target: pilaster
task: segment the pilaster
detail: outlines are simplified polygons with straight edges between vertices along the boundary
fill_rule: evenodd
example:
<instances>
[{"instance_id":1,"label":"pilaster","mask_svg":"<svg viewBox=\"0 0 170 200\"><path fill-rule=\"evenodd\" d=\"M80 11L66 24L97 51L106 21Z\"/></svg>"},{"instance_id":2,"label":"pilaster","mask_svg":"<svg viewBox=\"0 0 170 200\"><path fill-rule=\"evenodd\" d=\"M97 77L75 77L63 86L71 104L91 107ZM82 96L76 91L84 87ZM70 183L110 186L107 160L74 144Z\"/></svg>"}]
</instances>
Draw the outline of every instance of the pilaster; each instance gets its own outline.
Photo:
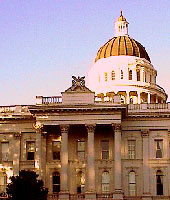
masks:
<instances>
[{"instance_id":1,"label":"pilaster","mask_svg":"<svg viewBox=\"0 0 170 200\"><path fill-rule=\"evenodd\" d=\"M114 123L116 124L112 124L112 125L114 132L114 172L115 182L114 199L121 200L119 199L123 199L122 182L122 177L121 160L121 129L122 131L121 127L121 123Z\"/></svg>"},{"instance_id":2,"label":"pilaster","mask_svg":"<svg viewBox=\"0 0 170 200\"><path fill-rule=\"evenodd\" d=\"M96 199L96 195L95 178L95 166L94 159L95 161L94 144L94 134L96 125L94 124L89 124L87 125L86 126L86 127L88 135L88 153L87 160L88 180L88 184L87 191L85 197L87 199Z\"/></svg>"},{"instance_id":3,"label":"pilaster","mask_svg":"<svg viewBox=\"0 0 170 200\"><path fill-rule=\"evenodd\" d=\"M69 199L68 181L68 137L69 125L60 125L61 133L61 139L62 137L61 144L61 174L60 178L61 182L60 184L61 188L61 191L59 195L59 199Z\"/></svg>"},{"instance_id":4,"label":"pilaster","mask_svg":"<svg viewBox=\"0 0 170 200\"><path fill-rule=\"evenodd\" d=\"M15 176L19 175L20 167L20 155L21 151L20 153L21 138L21 132L15 132L13 136L14 136L13 145L13 152L14 150L13 155L13 175Z\"/></svg>"},{"instance_id":5,"label":"pilaster","mask_svg":"<svg viewBox=\"0 0 170 200\"><path fill-rule=\"evenodd\" d=\"M143 139L143 194L142 199L146 200L150 200L151 199L150 188L149 167L149 162L148 164L149 156L149 131L148 129L145 129L141 130L141 135Z\"/></svg>"}]
</instances>

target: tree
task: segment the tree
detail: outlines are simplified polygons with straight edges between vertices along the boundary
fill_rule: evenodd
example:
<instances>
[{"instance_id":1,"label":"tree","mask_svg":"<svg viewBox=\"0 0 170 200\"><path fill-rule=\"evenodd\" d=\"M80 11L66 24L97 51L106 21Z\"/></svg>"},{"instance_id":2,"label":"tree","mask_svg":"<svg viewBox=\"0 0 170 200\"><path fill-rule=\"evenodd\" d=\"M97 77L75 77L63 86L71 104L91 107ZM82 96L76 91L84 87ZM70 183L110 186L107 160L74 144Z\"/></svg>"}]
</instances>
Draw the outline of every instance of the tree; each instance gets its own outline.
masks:
<instances>
[{"instance_id":1,"label":"tree","mask_svg":"<svg viewBox=\"0 0 170 200\"><path fill-rule=\"evenodd\" d=\"M7 199L12 200L18 200L22 199L27 200L47 200L48 189L44 188L43 185L43 181L41 180L37 180L38 175L33 171L28 171L22 170L19 172L19 176L12 176L10 179L11 181L12 182L7 185L7 189L6 190L9 198Z\"/></svg>"}]
</instances>

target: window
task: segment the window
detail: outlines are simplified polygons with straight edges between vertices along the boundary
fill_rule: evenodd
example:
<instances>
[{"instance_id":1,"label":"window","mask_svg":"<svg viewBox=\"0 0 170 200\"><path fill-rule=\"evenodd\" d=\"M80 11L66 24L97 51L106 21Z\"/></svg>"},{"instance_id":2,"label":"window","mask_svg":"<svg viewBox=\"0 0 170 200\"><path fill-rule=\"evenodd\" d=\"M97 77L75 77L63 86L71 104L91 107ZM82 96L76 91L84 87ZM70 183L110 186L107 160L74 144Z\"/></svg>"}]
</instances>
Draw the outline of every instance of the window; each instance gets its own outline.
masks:
<instances>
[{"instance_id":1,"label":"window","mask_svg":"<svg viewBox=\"0 0 170 200\"><path fill-rule=\"evenodd\" d=\"M147 82L146 72L145 74L144 72L144 82Z\"/></svg>"},{"instance_id":2,"label":"window","mask_svg":"<svg viewBox=\"0 0 170 200\"><path fill-rule=\"evenodd\" d=\"M104 75L104 81L107 82L107 72L105 72Z\"/></svg>"},{"instance_id":3,"label":"window","mask_svg":"<svg viewBox=\"0 0 170 200\"><path fill-rule=\"evenodd\" d=\"M136 181L135 172L133 171L132 170L129 174L129 195L131 196L135 196L136 194Z\"/></svg>"},{"instance_id":4,"label":"window","mask_svg":"<svg viewBox=\"0 0 170 200\"><path fill-rule=\"evenodd\" d=\"M162 155L163 149L163 140L155 140L156 146L156 158L161 158L164 156Z\"/></svg>"},{"instance_id":5,"label":"window","mask_svg":"<svg viewBox=\"0 0 170 200\"><path fill-rule=\"evenodd\" d=\"M140 81L140 72L139 68L136 72L137 76L137 81Z\"/></svg>"},{"instance_id":6,"label":"window","mask_svg":"<svg viewBox=\"0 0 170 200\"><path fill-rule=\"evenodd\" d=\"M129 80L132 80L132 70L129 70Z\"/></svg>"},{"instance_id":7,"label":"window","mask_svg":"<svg viewBox=\"0 0 170 200\"><path fill-rule=\"evenodd\" d=\"M110 179L109 172L108 171L104 171L102 174L102 193L109 192L110 189L109 188Z\"/></svg>"},{"instance_id":8,"label":"window","mask_svg":"<svg viewBox=\"0 0 170 200\"><path fill-rule=\"evenodd\" d=\"M100 82L100 74L98 77L98 82Z\"/></svg>"},{"instance_id":9,"label":"window","mask_svg":"<svg viewBox=\"0 0 170 200\"><path fill-rule=\"evenodd\" d=\"M121 79L123 79L123 70L121 70Z\"/></svg>"},{"instance_id":10,"label":"window","mask_svg":"<svg viewBox=\"0 0 170 200\"><path fill-rule=\"evenodd\" d=\"M27 160L34 160L35 148L35 142L29 141L26 143L27 155Z\"/></svg>"},{"instance_id":11,"label":"window","mask_svg":"<svg viewBox=\"0 0 170 200\"><path fill-rule=\"evenodd\" d=\"M77 174L77 193L84 193L85 181L85 174L81 171L80 170Z\"/></svg>"},{"instance_id":12,"label":"window","mask_svg":"<svg viewBox=\"0 0 170 200\"><path fill-rule=\"evenodd\" d=\"M3 142L1 143L2 147L1 145L2 149L2 161L8 161L9 151L9 142Z\"/></svg>"},{"instance_id":13,"label":"window","mask_svg":"<svg viewBox=\"0 0 170 200\"><path fill-rule=\"evenodd\" d=\"M5 172L0 172L0 194L4 193L5 192L6 192L7 178L7 176Z\"/></svg>"},{"instance_id":14,"label":"window","mask_svg":"<svg viewBox=\"0 0 170 200\"><path fill-rule=\"evenodd\" d=\"M85 159L85 141L79 140L77 142L77 155L78 159L83 160Z\"/></svg>"},{"instance_id":15,"label":"window","mask_svg":"<svg viewBox=\"0 0 170 200\"><path fill-rule=\"evenodd\" d=\"M115 80L115 74L114 69L111 73L111 80Z\"/></svg>"},{"instance_id":16,"label":"window","mask_svg":"<svg viewBox=\"0 0 170 200\"><path fill-rule=\"evenodd\" d=\"M60 154L61 146L61 142L59 141L53 141L52 144L53 158L53 160L60 160Z\"/></svg>"},{"instance_id":17,"label":"window","mask_svg":"<svg viewBox=\"0 0 170 200\"><path fill-rule=\"evenodd\" d=\"M109 159L109 141L103 141L101 142L102 152L102 159Z\"/></svg>"},{"instance_id":18,"label":"window","mask_svg":"<svg viewBox=\"0 0 170 200\"><path fill-rule=\"evenodd\" d=\"M53 175L53 193L56 193L60 192L60 174L57 172L56 171Z\"/></svg>"},{"instance_id":19,"label":"window","mask_svg":"<svg viewBox=\"0 0 170 200\"><path fill-rule=\"evenodd\" d=\"M163 174L161 170L158 170L156 174L156 183L157 191L157 195L163 195Z\"/></svg>"},{"instance_id":20,"label":"window","mask_svg":"<svg viewBox=\"0 0 170 200\"><path fill-rule=\"evenodd\" d=\"M135 159L135 148L136 144L135 146L136 141L134 140L128 140L128 158L131 159Z\"/></svg>"}]
</instances>

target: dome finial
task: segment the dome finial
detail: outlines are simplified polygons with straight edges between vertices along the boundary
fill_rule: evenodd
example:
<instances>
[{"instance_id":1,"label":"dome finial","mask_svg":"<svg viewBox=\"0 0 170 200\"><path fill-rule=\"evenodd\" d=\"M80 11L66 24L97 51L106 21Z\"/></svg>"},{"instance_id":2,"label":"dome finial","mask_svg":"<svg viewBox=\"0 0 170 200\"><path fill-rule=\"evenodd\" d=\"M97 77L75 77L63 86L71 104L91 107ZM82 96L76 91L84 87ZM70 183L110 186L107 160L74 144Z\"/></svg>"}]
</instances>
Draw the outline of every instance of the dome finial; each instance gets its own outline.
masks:
<instances>
[{"instance_id":1,"label":"dome finial","mask_svg":"<svg viewBox=\"0 0 170 200\"><path fill-rule=\"evenodd\" d=\"M122 10L120 10L120 16L122 16Z\"/></svg>"}]
</instances>

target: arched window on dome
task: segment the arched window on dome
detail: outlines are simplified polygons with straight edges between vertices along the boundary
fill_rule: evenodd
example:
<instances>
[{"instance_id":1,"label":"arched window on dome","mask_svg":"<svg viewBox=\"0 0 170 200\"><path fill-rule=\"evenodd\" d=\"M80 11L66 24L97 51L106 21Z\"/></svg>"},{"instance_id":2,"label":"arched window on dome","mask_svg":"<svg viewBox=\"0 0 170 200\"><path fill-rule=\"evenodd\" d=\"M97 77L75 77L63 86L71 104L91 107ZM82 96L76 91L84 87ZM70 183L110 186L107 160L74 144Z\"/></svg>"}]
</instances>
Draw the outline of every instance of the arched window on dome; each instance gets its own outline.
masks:
<instances>
[{"instance_id":1,"label":"arched window on dome","mask_svg":"<svg viewBox=\"0 0 170 200\"><path fill-rule=\"evenodd\" d=\"M163 195L163 174L161 170L157 170L156 175L156 185L157 189L156 187L157 191L157 195Z\"/></svg>"},{"instance_id":2,"label":"arched window on dome","mask_svg":"<svg viewBox=\"0 0 170 200\"><path fill-rule=\"evenodd\" d=\"M123 70L121 70L121 79L123 79Z\"/></svg>"},{"instance_id":3,"label":"arched window on dome","mask_svg":"<svg viewBox=\"0 0 170 200\"><path fill-rule=\"evenodd\" d=\"M109 172L108 171L104 171L102 174L102 193L108 192L111 190L109 189L110 179Z\"/></svg>"},{"instance_id":4,"label":"arched window on dome","mask_svg":"<svg viewBox=\"0 0 170 200\"><path fill-rule=\"evenodd\" d=\"M140 81L140 70L138 68L136 71L137 79L137 81Z\"/></svg>"},{"instance_id":5,"label":"arched window on dome","mask_svg":"<svg viewBox=\"0 0 170 200\"><path fill-rule=\"evenodd\" d=\"M112 70L111 75L111 80L115 80L115 72L116 71Z\"/></svg>"},{"instance_id":6,"label":"arched window on dome","mask_svg":"<svg viewBox=\"0 0 170 200\"><path fill-rule=\"evenodd\" d=\"M107 75L107 72L104 72L104 80L106 83L108 79Z\"/></svg>"},{"instance_id":7,"label":"arched window on dome","mask_svg":"<svg viewBox=\"0 0 170 200\"><path fill-rule=\"evenodd\" d=\"M129 70L129 80L132 80L132 70Z\"/></svg>"},{"instance_id":8,"label":"arched window on dome","mask_svg":"<svg viewBox=\"0 0 170 200\"><path fill-rule=\"evenodd\" d=\"M129 195L131 196L135 196L136 194L136 176L134 171L130 171L129 176Z\"/></svg>"}]
</instances>

